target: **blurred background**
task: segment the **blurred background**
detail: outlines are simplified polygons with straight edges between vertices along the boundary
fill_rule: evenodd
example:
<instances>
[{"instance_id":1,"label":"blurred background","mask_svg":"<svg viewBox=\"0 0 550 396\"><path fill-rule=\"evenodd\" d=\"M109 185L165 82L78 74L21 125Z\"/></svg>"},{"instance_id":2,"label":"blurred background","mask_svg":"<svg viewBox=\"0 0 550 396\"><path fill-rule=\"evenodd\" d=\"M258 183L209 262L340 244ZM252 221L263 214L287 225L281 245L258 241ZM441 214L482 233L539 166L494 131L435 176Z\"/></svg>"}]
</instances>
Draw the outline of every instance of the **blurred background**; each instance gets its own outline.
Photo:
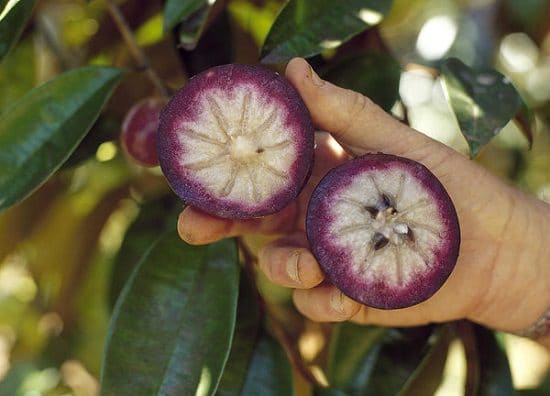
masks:
<instances>
[{"instance_id":1,"label":"blurred background","mask_svg":"<svg viewBox=\"0 0 550 396\"><path fill-rule=\"evenodd\" d=\"M97 122L62 169L27 200L0 215L0 395L82 395L97 395L102 353L112 304L132 267L132 247L126 246L125 255L119 253L129 227L145 242L160 227L175 227L180 203L163 205L163 216L154 217L159 206L143 206L171 194L158 168L146 169L132 163L122 152L117 138L123 117L136 101L158 93L139 67L107 11L105 1L39 0L18 44L0 64L0 115L26 92L66 70L88 64L112 65L129 70ZM391 11L377 28L361 34L346 43L326 42L326 51L310 60L323 75L341 85L362 84L384 101L384 107L428 135L467 155L468 148L448 103L437 70L444 58L453 56L476 68L494 67L512 81L536 116L532 149L516 124L512 122L474 159L490 171L550 203L550 0L395 0ZM166 85L175 91L192 75L210 65L229 62L258 63L261 45L284 2L272 0L232 0L215 2L198 45L175 32L163 32L162 1L117 1L137 41ZM531 388L549 379L550 353L532 341L502 334L516 388ZM294 331L303 358L314 363L326 344L325 326L305 321L292 311L288 292L263 281L262 289L267 299L281 306L280 314ZM466 361L460 344L454 343L446 363L444 380L437 395L463 395ZM136 226L134 220L145 207L151 215ZM249 244L257 248L264 240L250 237ZM374 21L382 16L368 12L362 17ZM345 63L360 56L362 62ZM274 65L274 69L282 72L284 65Z\"/></svg>"}]
</instances>

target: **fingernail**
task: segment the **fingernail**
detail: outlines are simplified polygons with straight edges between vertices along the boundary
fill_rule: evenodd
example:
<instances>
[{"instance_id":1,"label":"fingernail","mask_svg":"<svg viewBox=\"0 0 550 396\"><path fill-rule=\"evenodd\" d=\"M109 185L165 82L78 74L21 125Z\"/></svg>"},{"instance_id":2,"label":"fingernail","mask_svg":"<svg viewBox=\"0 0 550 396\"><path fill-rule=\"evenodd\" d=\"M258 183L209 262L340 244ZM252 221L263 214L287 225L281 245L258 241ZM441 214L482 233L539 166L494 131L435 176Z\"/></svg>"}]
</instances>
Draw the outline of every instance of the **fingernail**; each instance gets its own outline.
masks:
<instances>
[{"instance_id":1,"label":"fingernail","mask_svg":"<svg viewBox=\"0 0 550 396\"><path fill-rule=\"evenodd\" d=\"M319 87L323 86L325 82L323 81L313 69L310 65L309 67L309 74L310 74L313 85Z\"/></svg>"},{"instance_id":2,"label":"fingernail","mask_svg":"<svg viewBox=\"0 0 550 396\"><path fill-rule=\"evenodd\" d=\"M331 292L330 299L330 304L333 310L341 314L345 314L344 297L342 293L342 292L337 289L335 289Z\"/></svg>"},{"instance_id":3,"label":"fingernail","mask_svg":"<svg viewBox=\"0 0 550 396\"><path fill-rule=\"evenodd\" d=\"M286 270L288 275L294 282L301 283L301 280L299 274L299 266L300 251L296 250L289 257L286 264Z\"/></svg>"}]
</instances>

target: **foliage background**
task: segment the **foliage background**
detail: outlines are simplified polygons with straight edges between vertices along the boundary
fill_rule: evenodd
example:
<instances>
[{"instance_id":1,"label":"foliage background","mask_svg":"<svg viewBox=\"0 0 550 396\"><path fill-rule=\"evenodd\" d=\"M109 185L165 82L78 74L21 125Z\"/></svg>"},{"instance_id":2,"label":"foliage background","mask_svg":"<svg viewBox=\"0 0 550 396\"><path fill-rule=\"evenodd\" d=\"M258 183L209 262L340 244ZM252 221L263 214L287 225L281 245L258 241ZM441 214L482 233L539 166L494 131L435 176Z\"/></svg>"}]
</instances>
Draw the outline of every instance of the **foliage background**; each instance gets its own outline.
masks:
<instances>
[{"instance_id":1,"label":"foliage background","mask_svg":"<svg viewBox=\"0 0 550 396\"><path fill-rule=\"evenodd\" d=\"M132 164L121 152L117 140L121 122L128 109L139 99L159 93L136 53L121 36L106 1L53 0L19 1L19 5L29 8L29 21L18 15L22 32L17 44L0 56L0 118L6 126L10 107L32 89L70 69L91 65L106 65L124 69L124 74L98 119L90 119L91 129L56 173L26 200L0 214L0 395L93 395L99 393L99 379L109 318L117 296L140 257L161 231L174 229L181 204L174 199L158 169L144 169ZM494 119L507 124L497 137L483 147L474 160L520 187L550 202L550 3L544 0L395 0L350 3L392 9L378 26L303 46L296 55L311 56L310 61L319 72L336 83L367 93L386 109L404 118L415 128L467 154L469 149L451 110L438 76L445 59L452 56L475 68L495 68L511 79L536 117L532 128L521 128L509 121L513 114L495 114ZM304 376L321 383L327 378L346 394L362 393L367 383L372 394L395 394L406 389L438 389L439 394L462 394L470 385L463 351L470 357L467 340L483 340L489 351L478 350L480 368L476 394L507 394L511 389L491 389L491 385L508 383L509 371L498 346L506 346L516 389L533 388L542 384L550 362L549 354L533 343L507 335L493 335L485 330L456 324L438 329L437 337L428 342L432 330L420 329L409 332L316 324L303 319L292 308L288 291L275 287L259 276L258 285L268 307L267 333L274 335L293 358L293 384L298 394L308 394L312 388ZM185 13L167 12L165 17L162 9L177 2L127 0L117 3L151 66L169 89L178 89L191 76L211 65L231 62L258 63L261 57L280 63L289 55L286 35L311 19L321 21L317 31L310 27L314 38L343 24L343 2L299 1L277 17L285 2L275 0L181 1L189 7ZM270 383L264 374L277 371L279 378L292 378L285 355L271 337L261 335L257 347L273 366L252 365L263 383ZM245 239L253 253L266 240L252 237ZM78 93L68 88L62 97L70 103ZM14 32L0 30L1 41ZM548 392L548 378L545 386L531 394ZM236 323L247 323L238 310ZM0 1L0 10L9 7L10 1ZM523 135L533 135L532 149ZM422 371L435 383L427 386ZM282 73L282 63L269 66ZM0 27L7 21L6 14L0 16ZM459 333L463 342L451 341ZM494 104L483 110L497 111ZM2 185L5 191L16 184ZM460 109L453 108L460 121Z\"/></svg>"}]
</instances>

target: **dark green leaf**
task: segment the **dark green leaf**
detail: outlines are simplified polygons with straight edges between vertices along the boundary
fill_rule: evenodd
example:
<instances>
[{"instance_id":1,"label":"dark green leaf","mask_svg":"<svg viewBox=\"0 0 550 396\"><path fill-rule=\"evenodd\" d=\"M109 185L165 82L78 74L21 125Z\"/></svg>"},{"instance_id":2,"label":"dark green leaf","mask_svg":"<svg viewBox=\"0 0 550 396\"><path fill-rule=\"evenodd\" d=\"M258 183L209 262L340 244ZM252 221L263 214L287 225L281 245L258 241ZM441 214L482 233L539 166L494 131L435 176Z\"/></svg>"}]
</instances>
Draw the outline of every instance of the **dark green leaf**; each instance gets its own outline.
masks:
<instances>
[{"instance_id":1,"label":"dark green leaf","mask_svg":"<svg viewBox=\"0 0 550 396\"><path fill-rule=\"evenodd\" d=\"M290 0L284 7L275 21L264 43L261 53L262 63L282 63L296 56L308 57L318 54L327 49L335 48L357 34L378 23L389 10L392 4L393 0L353 0L343 1L321 0Z\"/></svg>"},{"instance_id":2,"label":"dark green leaf","mask_svg":"<svg viewBox=\"0 0 550 396\"><path fill-rule=\"evenodd\" d=\"M513 385L509 363L505 352L498 342L493 331L478 325L472 324L474 331L479 362L479 388L477 394L479 396L501 396L516 395Z\"/></svg>"},{"instance_id":3,"label":"dark green leaf","mask_svg":"<svg viewBox=\"0 0 550 396\"><path fill-rule=\"evenodd\" d=\"M196 48L198 41L204 30L212 7L210 3L208 2L204 4L196 11L183 21L179 29L179 42L182 47L187 50L192 50Z\"/></svg>"},{"instance_id":4,"label":"dark green leaf","mask_svg":"<svg viewBox=\"0 0 550 396\"><path fill-rule=\"evenodd\" d=\"M264 331L256 344L243 389L240 395L244 396L269 395L276 396L283 395L294 396L294 391L292 373L290 365L286 355L279 343L266 333Z\"/></svg>"},{"instance_id":5,"label":"dark green leaf","mask_svg":"<svg viewBox=\"0 0 550 396\"><path fill-rule=\"evenodd\" d=\"M206 0L167 0L164 9L164 30L168 31L174 28L177 24L181 22L197 11L209 2Z\"/></svg>"},{"instance_id":6,"label":"dark green leaf","mask_svg":"<svg viewBox=\"0 0 550 396\"><path fill-rule=\"evenodd\" d=\"M245 274L241 274L236 324L230 354L216 394L222 396L240 395L243 388L253 355L255 346L259 338L261 325L260 320L260 312L257 297L248 279Z\"/></svg>"},{"instance_id":7,"label":"dark green leaf","mask_svg":"<svg viewBox=\"0 0 550 396\"><path fill-rule=\"evenodd\" d=\"M112 307L113 307L124 285L128 280L133 270L150 247L157 240L159 235L176 229L177 214L183 209L180 201L171 194L164 197L140 205L139 213L128 229L113 264L109 294L109 299Z\"/></svg>"},{"instance_id":8,"label":"dark green leaf","mask_svg":"<svg viewBox=\"0 0 550 396\"><path fill-rule=\"evenodd\" d=\"M522 104L522 99L508 78L494 70L473 70L456 58L449 58L442 66L442 75L445 89L452 109L456 117L461 130L468 143L472 157L476 155L482 147L486 144L520 111Z\"/></svg>"},{"instance_id":9,"label":"dark green leaf","mask_svg":"<svg viewBox=\"0 0 550 396\"><path fill-rule=\"evenodd\" d=\"M369 327L352 324L348 322L335 326L333 336L329 348L329 355L327 367L327 378L331 386L353 392L359 392L362 386L367 382L376 360L386 329L379 327Z\"/></svg>"},{"instance_id":10,"label":"dark green leaf","mask_svg":"<svg viewBox=\"0 0 550 396\"><path fill-rule=\"evenodd\" d=\"M288 360L280 345L261 328L259 308L257 302L257 296L250 286L248 281L243 275L241 283L236 325L233 343L228 361L217 391L217 395L222 396L258 395L267 396L292 395L294 394L291 370Z\"/></svg>"},{"instance_id":11,"label":"dark green leaf","mask_svg":"<svg viewBox=\"0 0 550 396\"><path fill-rule=\"evenodd\" d=\"M403 388L399 393L399 396L430 396L435 394L442 382L444 369L448 354L450 342L452 341L453 336L449 326L441 326L429 341L430 345L428 351L421 362L405 384Z\"/></svg>"},{"instance_id":12,"label":"dark green leaf","mask_svg":"<svg viewBox=\"0 0 550 396\"><path fill-rule=\"evenodd\" d=\"M32 13L36 0L23 0L9 1L3 0L0 4L0 61L6 55L17 41Z\"/></svg>"},{"instance_id":13,"label":"dark green leaf","mask_svg":"<svg viewBox=\"0 0 550 396\"><path fill-rule=\"evenodd\" d=\"M398 330L394 329L389 330L385 337L376 362L370 376L369 380L364 389L364 394L369 394L381 396L398 394L413 375L429 351L430 342L429 342L432 332L430 327L415 328Z\"/></svg>"},{"instance_id":14,"label":"dark green leaf","mask_svg":"<svg viewBox=\"0 0 550 396\"><path fill-rule=\"evenodd\" d=\"M430 366L432 358L441 357L437 348L434 352L434 347L440 347L438 342L441 332L433 332L431 327L423 327L399 330L360 326L347 323L338 326L330 346L327 375L331 390L320 390L315 393L321 395L343 394L351 396L364 394L382 396L388 395L407 394L409 388L415 384L423 371L423 367Z\"/></svg>"},{"instance_id":15,"label":"dark green leaf","mask_svg":"<svg viewBox=\"0 0 550 396\"><path fill-rule=\"evenodd\" d=\"M399 96L399 84L401 72L400 64L390 55L381 53L364 53L341 61L332 65L323 75L325 79L341 87L354 90L367 96L385 110L390 111Z\"/></svg>"},{"instance_id":16,"label":"dark green leaf","mask_svg":"<svg viewBox=\"0 0 550 396\"><path fill-rule=\"evenodd\" d=\"M228 39L231 35L230 23L227 11L224 8L220 13L208 26L207 30L203 33L194 50L190 51L183 48L178 48L178 53L184 65L186 70L190 76L197 74L211 67L232 62L232 44Z\"/></svg>"},{"instance_id":17,"label":"dark green leaf","mask_svg":"<svg viewBox=\"0 0 550 396\"><path fill-rule=\"evenodd\" d=\"M102 395L195 395L198 391L202 395L209 395L215 392L229 353L235 322L238 292L239 270L236 244L231 239L204 246L190 246L181 241L175 231L162 237L145 256L133 273L116 304L108 335L102 374Z\"/></svg>"},{"instance_id":18,"label":"dark green leaf","mask_svg":"<svg viewBox=\"0 0 550 396\"><path fill-rule=\"evenodd\" d=\"M522 99L520 109L515 116L515 120L520 129L528 141L529 145L529 148L531 148L533 143L533 131L535 128L536 121L533 113L528 107L526 103Z\"/></svg>"},{"instance_id":19,"label":"dark green leaf","mask_svg":"<svg viewBox=\"0 0 550 396\"><path fill-rule=\"evenodd\" d=\"M467 366L465 390L466 394L473 394L479 396L501 396L516 395L513 385L508 360L493 331L464 320L454 323L454 327L459 335L465 351Z\"/></svg>"},{"instance_id":20,"label":"dark green leaf","mask_svg":"<svg viewBox=\"0 0 550 396\"><path fill-rule=\"evenodd\" d=\"M23 199L39 187L58 169L74 150L96 120L104 104L121 76L119 69L91 66L70 71L31 91L2 115L0 119L0 212Z\"/></svg>"}]
</instances>

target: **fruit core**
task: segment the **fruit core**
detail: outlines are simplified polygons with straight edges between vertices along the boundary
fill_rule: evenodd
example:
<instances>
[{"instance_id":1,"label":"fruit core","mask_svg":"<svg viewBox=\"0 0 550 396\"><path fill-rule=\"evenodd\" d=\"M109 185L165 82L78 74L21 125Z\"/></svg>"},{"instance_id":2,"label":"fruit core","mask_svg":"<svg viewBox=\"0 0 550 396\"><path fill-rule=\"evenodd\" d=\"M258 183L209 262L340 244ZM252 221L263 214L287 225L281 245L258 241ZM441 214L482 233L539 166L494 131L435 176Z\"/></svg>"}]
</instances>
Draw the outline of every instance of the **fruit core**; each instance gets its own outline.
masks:
<instances>
[{"instance_id":1,"label":"fruit core","mask_svg":"<svg viewBox=\"0 0 550 396\"><path fill-rule=\"evenodd\" d=\"M262 149L256 147L252 140L244 136L238 136L232 140L230 150L230 154L233 159L244 163L248 162L255 157L258 153L258 151L262 152Z\"/></svg>"},{"instance_id":2,"label":"fruit core","mask_svg":"<svg viewBox=\"0 0 550 396\"><path fill-rule=\"evenodd\" d=\"M353 267L356 273L374 276L397 286L403 286L414 278L415 273L424 272L430 269L436 259L436 251L445 237L444 225L441 219L439 207L423 186L406 171L396 167L385 171L365 172L353 182L336 194L332 207L333 222L330 228L333 244L354 249L360 244L364 247L352 257Z\"/></svg>"},{"instance_id":3,"label":"fruit core","mask_svg":"<svg viewBox=\"0 0 550 396\"><path fill-rule=\"evenodd\" d=\"M195 120L187 121L182 127L187 132L181 142L186 152L181 165L219 196L239 202L244 200L252 194L254 201L260 203L267 200L280 189L284 188L288 180L287 170L296 159L297 155L292 143L292 132L285 124L286 112L278 104L263 95L253 86L238 85L228 92L214 89L203 93L199 100L202 109Z\"/></svg>"},{"instance_id":4,"label":"fruit core","mask_svg":"<svg viewBox=\"0 0 550 396\"><path fill-rule=\"evenodd\" d=\"M372 239L373 250L381 250L389 244L398 245L404 243L414 242L414 232L404 221L400 216L399 211L396 206L386 194L382 193L377 203L373 206L365 206L365 209L371 217L370 225L374 232Z\"/></svg>"}]
</instances>

